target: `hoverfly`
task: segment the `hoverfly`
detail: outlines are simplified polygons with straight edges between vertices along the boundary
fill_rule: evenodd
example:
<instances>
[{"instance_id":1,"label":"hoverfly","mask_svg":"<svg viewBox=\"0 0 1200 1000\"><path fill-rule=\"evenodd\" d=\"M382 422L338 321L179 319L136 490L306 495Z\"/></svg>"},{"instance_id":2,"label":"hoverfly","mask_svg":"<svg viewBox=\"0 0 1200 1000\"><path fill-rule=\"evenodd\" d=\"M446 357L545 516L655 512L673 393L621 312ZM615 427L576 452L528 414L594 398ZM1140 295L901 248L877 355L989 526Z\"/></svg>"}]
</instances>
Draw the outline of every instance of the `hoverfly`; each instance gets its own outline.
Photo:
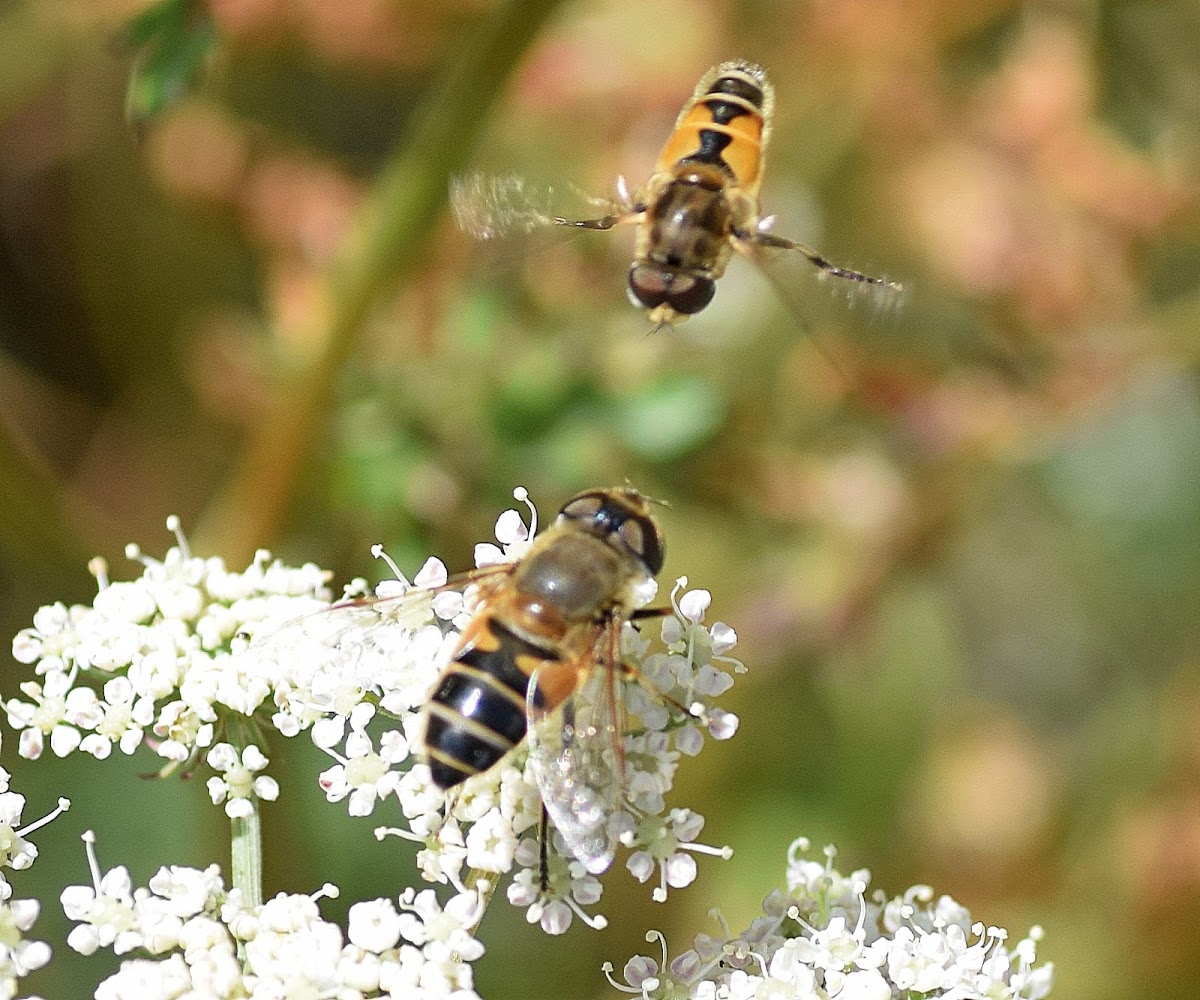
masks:
<instances>
[{"instance_id":1,"label":"hoverfly","mask_svg":"<svg viewBox=\"0 0 1200 1000\"><path fill-rule=\"evenodd\" d=\"M718 64L705 74L684 106L646 184L631 194L618 180L618 199L602 217L575 220L552 214L519 178L473 175L451 182L451 206L461 227L482 240L550 225L601 231L631 223L636 225L634 257L628 277L628 296L657 326L677 324L708 306L735 250L760 265L769 251L796 251L826 276L842 279L895 295L903 293L901 284L834 264L812 248L770 232L772 219L762 217L759 197L765 153L771 129L775 93L763 68L739 59Z\"/></svg>"},{"instance_id":2,"label":"hoverfly","mask_svg":"<svg viewBox=\"0 0 1200 1000\"><path fill-rule=\"evenodd\" d=\"M445 791L494 766L526 736L545 810L575 856L595 875L610 865L616 842L607 824L620 790L621 753L610 741L619 734L620 633L624 622L660 612L645 607L655 594L664 556L663 536L646 498L629 487L586 491L566 502L552 526L538 535L528 551L501 576L485 579L476 609L425 705L424 753L435 783ZM596 682L590 697L592 713L587 720L576 714L575 696L590 678Z\"/></svg>"},{"instance_id":3,"label":"hoverfly","mask_svg":"<svg viewBox=\"0 0 1200 1000\"><path fill-rule=\"evenodd\" d=\"M580 492L563 506L553 524L537 534L515 561L491 564L439 582L406 584L400 592L348 599L274 630L256 649L261 659L291 662L313 659L349 690L403 691L406 706L422 705L415 738L434 785L449 793L472 776L488 772L525 740L544 808L542 850L546 852L546 818L550 819L571 852L593 875L608 869L616 847L616 834L609 823L625 802L624 682L641 677L620 656L625 623L670 613L651 607L664 557L664 540L648 499L629 487ZM411 689L416 669L424 673L431 661L442 668L425 697ZM308 695L295 704L276 704L299 717L312 708L319 718L325 705ZM647 696L686 715L697 714L654 690L646 680ZM445 622L453 618L459 634L447 640L441 625L431 624L435 612ZM444 597L453 611L436 610Z\"/></svg>"}]
</instances>

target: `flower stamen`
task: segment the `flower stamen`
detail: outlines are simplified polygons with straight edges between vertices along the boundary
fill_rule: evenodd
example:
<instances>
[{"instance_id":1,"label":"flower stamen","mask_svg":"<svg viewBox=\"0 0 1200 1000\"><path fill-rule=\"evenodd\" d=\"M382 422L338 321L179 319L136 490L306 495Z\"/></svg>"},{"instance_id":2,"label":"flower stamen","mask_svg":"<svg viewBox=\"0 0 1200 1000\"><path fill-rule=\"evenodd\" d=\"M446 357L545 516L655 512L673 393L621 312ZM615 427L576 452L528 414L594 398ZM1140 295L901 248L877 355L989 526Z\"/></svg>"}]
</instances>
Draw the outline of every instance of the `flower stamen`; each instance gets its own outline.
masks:
<instances>
[{"instance_id":1,"label":"flower stamen","mask_svg":"<svg viewBox=\"0 0 1200 1000\"><path fill-rule=\"evenodd\" d=\"M16 835L22 837L35 831L47 825L59 816L69 810L71 804L70 800L64 797L60 797L56 808L42 818L31 823L22 829L15 831Z\"/></svg>"}]
</instances>

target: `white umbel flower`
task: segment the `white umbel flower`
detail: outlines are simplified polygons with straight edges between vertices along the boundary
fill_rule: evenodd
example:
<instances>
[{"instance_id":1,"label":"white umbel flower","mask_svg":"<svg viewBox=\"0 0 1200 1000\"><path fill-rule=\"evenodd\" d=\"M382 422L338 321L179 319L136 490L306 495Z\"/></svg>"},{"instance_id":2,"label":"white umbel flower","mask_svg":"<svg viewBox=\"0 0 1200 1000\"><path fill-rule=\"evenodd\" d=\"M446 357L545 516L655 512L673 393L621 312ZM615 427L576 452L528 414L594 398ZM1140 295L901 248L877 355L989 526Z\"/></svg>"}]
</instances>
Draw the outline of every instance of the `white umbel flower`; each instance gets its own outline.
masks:
<instances>
[{"instance_id":1,"label":"white umbel flower","mask_svg":"<svg viewBox=\"0 0 1200 1000\"><path fill-rule=\"evenodd\" d=\"M312 895L280 894L257 907L246 907L238 890L227 891L215 866L202 870L173 866L161 869L146 887L132 888L124 867L100 877L90 836L85 839L95 885L65 891L64 908L70 918L86 921L72 932L72 946L87 953L108 946L121 955L136 941L154 957L129 959L95 990L100 1000L139 998L243 998L337 997L357 1000L409 996L426 1000L476 1000L471 963L483 956L484 947L473 935L484 909L476 892L461 893L440 904L433 891L407 891L397 899L366 900L351 906L347 930L321 918L318 901L338 894L330 884ZM50 956L34 941L6 954L2 942L20 937L6 933L8 913L20 932L27 930L37 912L23 903L0 908L0 1000L15 995L3 992L6 971L19 967L22 975Z\"/></svg>"},{"instance_id":2,"label":"white umbel flower","mask_svg":"<svg viewBox=\"0 0 1200 1000\"><path fill-rule=\"evenodd\" d=\"M651 1000L686 997L693 1000L901 1000L917 995L948 1000L1040 1000L1050 992L1053 975L1052 964L1037 965L1036 945L1043 935L1039 927L1009 949L1005 930L972 922L967 910L945 895L931 905L932 890L920 885L889 901L878 893L867 899L870 873L860 869L847 878L833 868L834 849L828 848L824 864L805 858L809 843L802 838L793 844L788 856L787 893L773 892L763 903L763 914L741 935L733 935L722 920L722 936L698 935L694 947L668 962L665 938L656 931L646 937L661 944L662 962L640 955L626 963L623 984L614 980L610 963L603 970L615 989Z\"/></svg>"},{"instance_id":3,"label":"white umbel flower","mask_svg":"<svg viewBox=\"0 0 1200 1000\"><path fill-rule=\"evenodd\" d=\"M206 786L214 804L224 803L224 809L229 818L245 818L253 812L252 798L268 801L277 800L280 789L275 779L258 773L267 767L269 761L258 747L249 744L239 756L232 744L219 743L209 751L205 760L219 775L209 778Z\"/></svg>"},{"instance_id":4,"label":"white umbel flower","mask_svg":"<svg viewBox=\"0 0 1200 1000\"><path fill-rule=\"evenodd\" d=\"M36 613L33 627L18 634L12 647L19 661L32 664L41 680L20 685L25 698L13 698L4 706L11 726L21 731L20 753L30 759L39 756L48 737L52 750L62 757L79 748L102 760L116 747L130 754L154 732L156 751L171 760L184 759L204 743L205 727L226 711L251 715L285 679L245 669L231 654L237 634L278 625L328 605L327 573L313 565L288 569L261 550L246 571L230 572L220 560L193 557L174 517L167 520L178 541L160 561L145 556L137 546L128 546L127 555L142 566L142 575L134 581L110 582L102 562L91 565L100 589L90 607L51 605Z\"/></svg>"}]
</instances>

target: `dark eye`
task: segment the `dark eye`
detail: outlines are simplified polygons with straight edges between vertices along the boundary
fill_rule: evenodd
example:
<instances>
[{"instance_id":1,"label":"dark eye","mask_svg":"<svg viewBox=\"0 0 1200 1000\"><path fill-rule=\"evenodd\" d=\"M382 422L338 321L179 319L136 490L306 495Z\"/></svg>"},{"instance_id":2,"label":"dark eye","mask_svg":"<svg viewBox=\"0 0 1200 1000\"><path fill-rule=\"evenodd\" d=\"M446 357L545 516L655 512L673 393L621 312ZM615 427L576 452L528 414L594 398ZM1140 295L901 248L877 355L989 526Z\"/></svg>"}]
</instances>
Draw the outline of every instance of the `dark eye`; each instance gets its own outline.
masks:
<instances>
[{"instance_id":1,"label":"dark eye","mask_svg":"<svg viewBox=\"0 0 1200 1000\"><path fill-rule=\"evenodd\" d=\"M703 276L674 272L646 264L634 264L629 275L629 292L632 303L647 309L652 309L665 303L679 314L688 315L701 311L712 299L715 293L715 281Z\"/></svg>"},{"instance_id":2,"label":"dark eye","mask_svg":"<svg viewBox=\"0 0 1200 1000\"><path fill-rule=\"evenodd\" d=\"M628 545L642 560L651 574L655 576L661 571L664 559L664 550L662 536L657 524L650 517L643 517L636 522L631 521L622 526L622 535ZM630 540L631 533L627 530L634 522L638 524L636 544Z\"/></svg>"},{"instance_id":3,"label":"dark eye","mask_svg":"<svg viewBox=\"0 0 1200 1000\"><path fill-rule=\"evenodd\" d=\"M708 277L682 276L677 277L671 288L667 297L667 303L678 313L688 315L699 312L710 303L715 293L715 282Z\"/></svg>"},{"instance_id":4,"label":"dark eye","mask_svg":"<svg viewBox=\"0 0 1200 1000\"><path fill-rule=\"evenodd\" d=\"M671 275L655 267L636 264L630 270L628 281L629 295L633 304L647 309L653 309L666 301L671 289Z\"/></svg>"},{"instance_id":5,"label":"dark eye","mask_svg":"<svg viewBox=\"0 0 1200 1000\"><path fill-rule=\"evenodd\" d=\"M642 561L652 575L657 575L662 568L664 557L664 545L661 530L649 510L647 501L633 490L611 489L584 492L571 499L560 511L560 518L576 521L589 532L625 548Z\"/></svg>"}]
</instances>

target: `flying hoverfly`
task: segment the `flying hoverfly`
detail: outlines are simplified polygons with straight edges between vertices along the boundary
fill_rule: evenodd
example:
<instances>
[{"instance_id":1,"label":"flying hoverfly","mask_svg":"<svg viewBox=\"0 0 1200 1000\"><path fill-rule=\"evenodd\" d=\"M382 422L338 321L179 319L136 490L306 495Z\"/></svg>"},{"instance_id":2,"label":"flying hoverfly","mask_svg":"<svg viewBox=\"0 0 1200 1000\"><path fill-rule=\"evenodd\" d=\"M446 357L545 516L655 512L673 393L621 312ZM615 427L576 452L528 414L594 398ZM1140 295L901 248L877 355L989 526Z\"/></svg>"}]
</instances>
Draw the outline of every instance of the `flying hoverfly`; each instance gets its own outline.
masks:
<instances>
[{"instance_id":1,"label":"flying hoverfly","mask_svg":"<svg viewBox=\"0 0 1200 1000\"><path fill-rule=\"evenodd\" d=\"M763 217L759 199L765 153L771 129L775 93L762 67L737 59L719 64L705 74L684 106L646 184L632 194L618 181L619 201L607 205L609 212L593 219L572 219L553 214L520 178L471 175L451 182L451 205L460 226L481 241L549 225L604 231L625 224L636 224L634 256L628 278L628 296L656 326L675 325L706 308L715 294L715 282L723 275L735 250L761 266L770 251L793 251L805 257L823 275L845 280L898 297L903 291L901 284L834 264L812 248L770 232L772 219Z\"/></svg>"}]
</instances>

